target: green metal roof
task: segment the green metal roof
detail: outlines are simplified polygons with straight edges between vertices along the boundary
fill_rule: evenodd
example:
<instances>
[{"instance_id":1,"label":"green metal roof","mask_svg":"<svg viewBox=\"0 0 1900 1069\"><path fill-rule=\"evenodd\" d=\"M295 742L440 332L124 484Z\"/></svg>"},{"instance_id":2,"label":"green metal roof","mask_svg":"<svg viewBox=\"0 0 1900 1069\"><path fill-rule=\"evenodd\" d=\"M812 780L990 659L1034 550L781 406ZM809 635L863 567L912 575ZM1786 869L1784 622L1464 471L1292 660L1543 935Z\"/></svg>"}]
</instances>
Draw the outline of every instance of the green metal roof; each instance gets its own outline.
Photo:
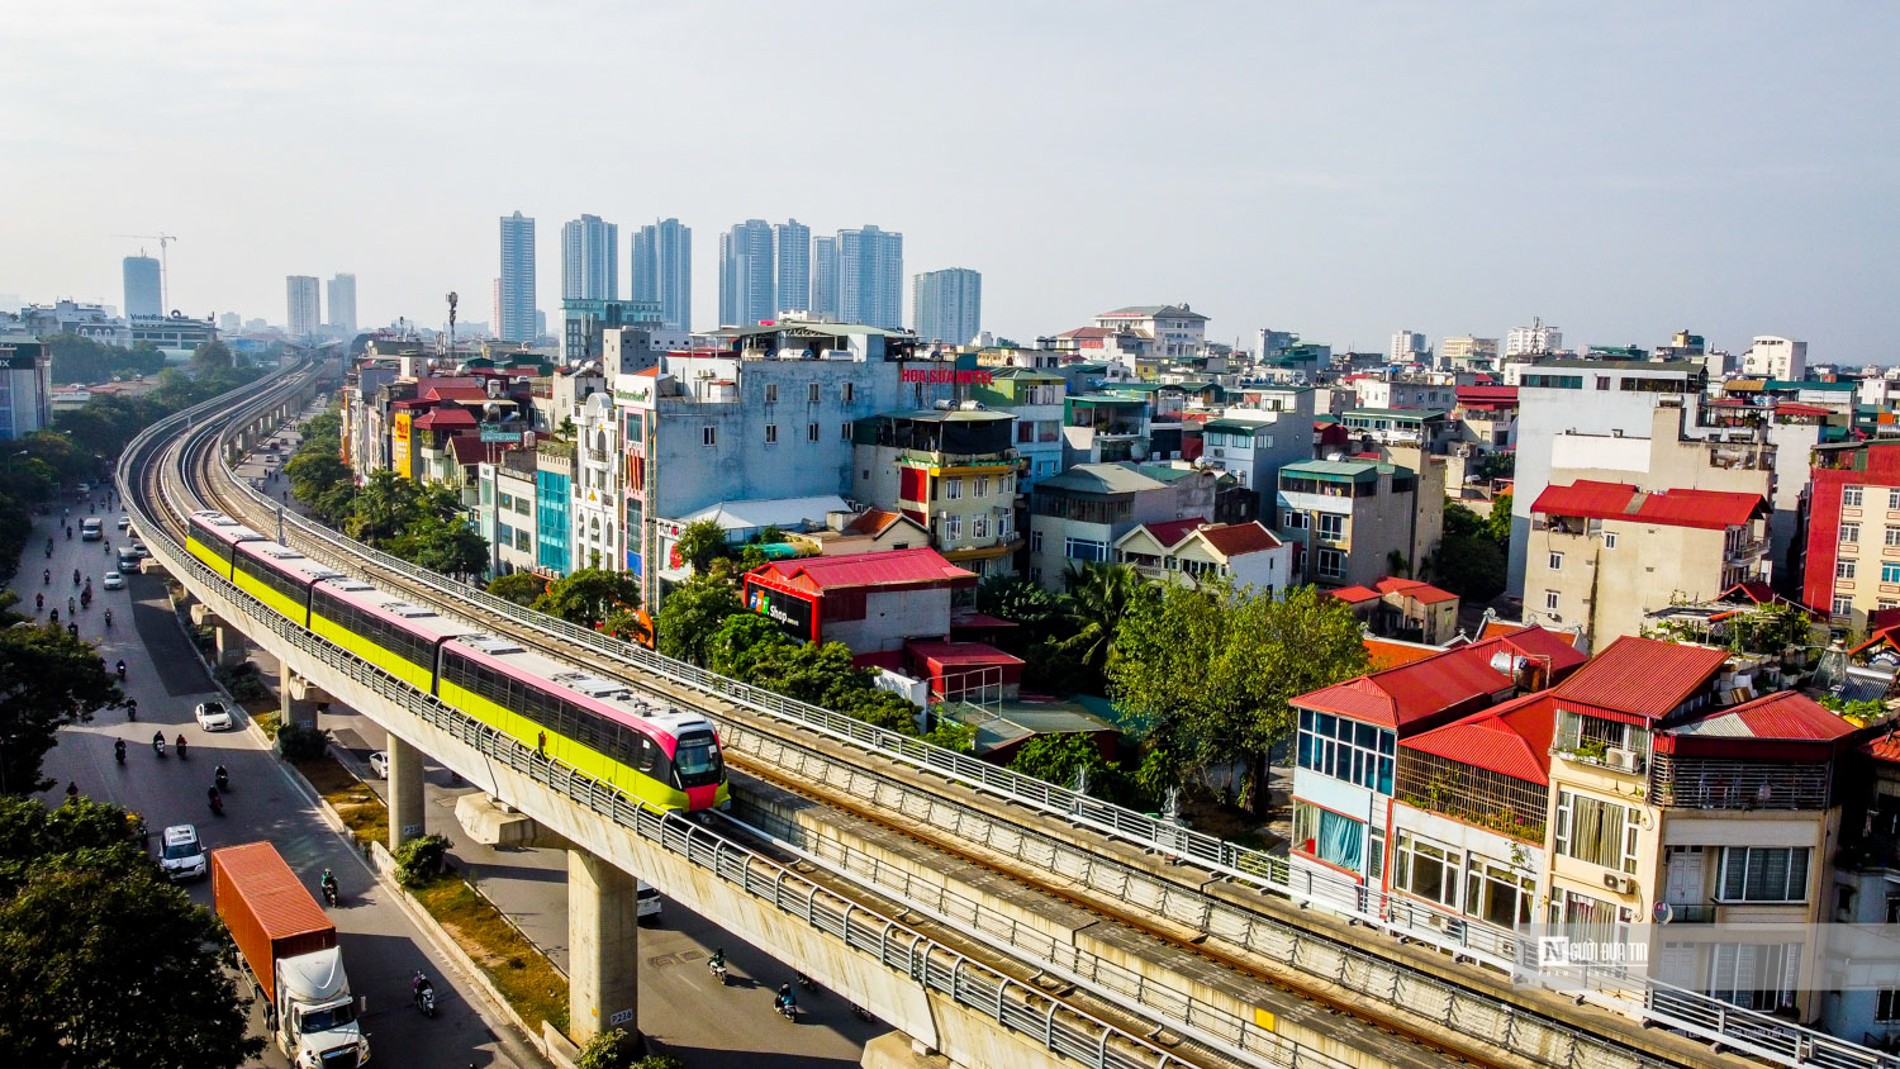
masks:
<instances>
[{"instance_id":1,"label":"green metal roof","mask_svg":"<svg viewBox=\"0 0 1900 1069\"><path fill-rule=\"evenodd\" d=\"M1374 461L1340 461L1316 460L1287 465L1281 468L1282 477L1291 474L1338 481L1344 479L1357 480L1383 473L1394 473L1397 469L1396 465Z\"/></svg>"},{"instance_id":2,"label":"green metal roof","mask_svg":"<svg viewBox=\"0 0 1900 1069\"><path fill-rule=\"evenodd\" d=\"M1848 381L1827 382L1815 380L1769 380L1765 385L1766 390L1808 390L1852 392L1855 388L1855 383Z\"/></svg>"},{"instance_id":3,"label":"green metal roof","mask_svg":"<svg viewBox=\"0 0 1900 1069\"><path fill-rule=\"evenodd\" d=\"M1145 398L1110 395L1106 394L1082 394L1065 398L1066 401L1096 404L1115 404L1144 405L1148 403Z\"/></svg>"},{"instance_id":4,"label":"green metal roof","mask_svg":"<svg viewBox=\"0 0 1900 1069\"><path fill-rule=\"evenodd\" d=\"M1222 418L1206 421L1203 425L1204 431L1215 431L1254 434L1273 430L1278 424L1270 422L1257 422L1226 418Z\"/></svg>"}]
</instances>

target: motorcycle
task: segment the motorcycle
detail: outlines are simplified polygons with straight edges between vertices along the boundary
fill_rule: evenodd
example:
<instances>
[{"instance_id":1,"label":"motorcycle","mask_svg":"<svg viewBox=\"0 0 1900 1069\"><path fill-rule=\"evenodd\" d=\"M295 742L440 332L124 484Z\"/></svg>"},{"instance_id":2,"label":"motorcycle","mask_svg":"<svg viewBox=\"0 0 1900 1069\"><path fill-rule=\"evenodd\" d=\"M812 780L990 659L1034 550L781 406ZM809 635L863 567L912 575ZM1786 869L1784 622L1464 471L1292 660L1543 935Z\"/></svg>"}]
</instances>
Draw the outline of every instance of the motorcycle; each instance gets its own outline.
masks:
<instances>
[{"instance_id":1,"label":"motorcycle","mask_svg":"<svg viewBox=\"0 0 1900 1069\"><path fill-rule=\"evenodd\" d=\"M126 680L127 676L127 667L125 662L121 659L116 662L116 672L118 679L122 682Z\"/></svg>"},{"instance_id":2,"label":"motorcycle","mask_svg":"<svg viewBox=\"0 0 1900 1069\"><path fill-rule=\"evenodd\" d=\"M800 971L795 977L795 981L800 988L810 993L815 994L819 993L819 988L815 980Z\"/></svg>"},{"instance_id":3,"label":"motorcycle","mask_svg":"<svg viewBox=\"0 0 1900 1069\"><path fill-rule=\"evenodd\" d=\"M337 882L334 879L322 882L321 888L324 897L328 905L333 908L339 905L340 899L340 894Z\"/></svg>"},{"instance_id":4,"label":"motorcycle","mask_svg":"<svg viewBox=\"0 0 1900 1069\"><path fill-rule=\"evenodd\" d=\"M165 749L166 743L162 732L154 735L152 742L152 746L157 757L164 758L166 753Z\"/></svg>"},{"instance_id":5,"label":"motorcycle","mask_svg":"<svg viewBox=\"0 0 1900 1069\"><path fill-rule=\"evenodd\" d=\"M789 1021L796 1021L797 1009L795 1002L781 998L776 1004L776 1012Z\"/></svg>"},{"instance_id":6,"label":"motorcycle","mask_svg":"<svg viewBox=\"0 0 1900 1069\"><path fill-rule=\"evenodd\" d=\"M722 986L726 986L728 982L728 970L724 963L715 959L709 959L709 969Z\"/></svg>"},{"instance_id":7,"label":"motorcycle","mask_svg":"<svg viewBox=\"0 0 1900 1069\"><path fill-rule=\"evenodd\" d=\"M137 703L135 699L126 699L126 710L129 722L135 722L137 718Z\"/></svg>"},{"instance_id":8,"label":"motorcycle","mask_svg":"<svg viewBox=\"0 0 1900 1069\"><path fill-rule=\"evenodd\" d=\"M220 765L216 770L215 775L215 780L216 786L219 791L228 793L229 785L229 776L228 772L224 766Z\"/></svg>"},{"instance_id":9,"label":"motorcycle","mask_svg":"<svg viewBox=\"0 0 1900 1069\"><path fill-rule=\"evenodd\" d=\"M187 738L181 733L177 736L176 745L178 755L181 760L185 759L187 755Z\"/></svg>"},{"instance_id":10,"label":"motorcycle","mask_svg":"<svg viewBox=\"0 0 1900 1069\"><path fill-rule=\"evenodd\" d=\"M43 585L50 586L50 569L43 569Z\"/></svg>"},{"instance_id":11,"label":"motorcycle","mask_svg":"<svg viewBox=\"0 0 1900 1069\"><path fill-rule=\"evenodd\" d=\"M224 812L221 793L214 787L208 790L208 804L214 815L222 816Z\"/></svg>"},{"instance_id":12,"label":"motorcycle","mask_svg":"<svg viewBox=\"0 0 1900 1069\"><path fill-rule=\"evenodd\" d=\"M38 593L35 598L36 606L36 611L44 611L44 597L43 593Z\"/></svg>"},{"instance_id":13,"label":"motorcycle","mask_svg":"<svg viewBox=\"0 0 1900 1069\"><path fill-rule=\"evenodd\" d=\"M432 1018L436 1015L435 997L432 984L423 973L417 972L412 979L413 1000L418 1010L426 1016Z\"/></svg>"},{"instance_id":14,"label":"motorcycle","mask_svg":"<svg viewBox=\"0 0 1900 1069\"><path fill-rule=\"evenodd\" d=\"M113 618L111 609L105 610L103 619L105 629L110 630Z\"/></svg>"},{"instance_id":15,"label":"motorcycle","mask_svg":"<svg viewBox=\"0 0 1900 1069\"><path fill-rule=\"evenodd\" d=\"M114 747L115 759L117 763L123 765L125 762L126 746L123 738L115 741Z\"/></svg>"},{"instance_id":16,"label":"motorcycle","mask_svg":"<svg viewBox=\"0 0 1900 1069\"><path fill-rule=\"evenodd\" d=\"M73 586L76 588L81 585L81 573L79 569L75 569L73 573Z\"/></svg>"}]
</instances>

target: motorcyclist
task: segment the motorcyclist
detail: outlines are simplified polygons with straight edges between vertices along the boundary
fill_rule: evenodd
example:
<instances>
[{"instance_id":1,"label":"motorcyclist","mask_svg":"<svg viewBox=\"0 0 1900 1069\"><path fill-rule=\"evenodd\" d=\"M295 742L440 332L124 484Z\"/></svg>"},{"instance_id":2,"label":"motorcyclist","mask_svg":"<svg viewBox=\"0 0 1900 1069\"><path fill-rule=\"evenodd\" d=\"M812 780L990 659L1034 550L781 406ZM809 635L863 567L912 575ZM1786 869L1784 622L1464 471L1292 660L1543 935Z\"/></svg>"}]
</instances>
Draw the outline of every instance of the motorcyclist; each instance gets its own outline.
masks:
<instances>
[{"instance_id":1,"label":"motorcyclist","mask_svg":"<svg viewBox=\"0 0 1900 1069\"><path fill-rule=\"evenodd\" d=\"M108 630L111 626L113 617L112 612L109 608L104 611L103 621L105 626Z\"/></svg>"},{"instance_id":2,"label":"motorcyclist","mask_svg":"<svg viewBox=\"0 0 1900 1069\"><path fill-rule=\"evenodd\" d=\"M152 738L152 745L156 753L162 754L165 746L165 737L163 731L159 729Z\"/></svg>"},{"instance_id":3,"label":"motorcyclist","mask_svg":"<svg viewBox=\"0 0 1900 1069\"><path fill-rule=\"evenodd\" d=\"M122 659L118 659L115 666L117 675L122 680L126 679L127 669L126 662Z\"/></svg>"},{"instance_id":4,"label":"motorcyclist","mask_svg":"<svg viewBox=\"0 0 1900 1069\"><path fill-rule=\"evenodd\" d=\"M782 984L775 1000L775 1008L783 1012L796 1013L796 1000L790 984Z\"/></svg>"},{"instance_id":5,"label":"motorcyclist","mask_svg":"<svg viewBox=\"0 0 1900 1069\"><path fill-rule=\"evenodd\" d=\"M413 998L419 1001L424 992L432 992L432 984L428 977L422 971L418 970L414 974L411 982Z\"/></svg>"},{"instance_id":6,"label":"motorcyclist","mask_svg":"<svg viewBox=\"0 0 1900 1069\"><path fill-rule=\"evenodd\" d=\"M44 593L36 593L35 602L36 600L36 611L44 611Z\"/></svg>"},{"instance_id":7,"label":"motorcyclist","mask_svg":"<svg viewBox=\"0 0 1900 1069\"><path fill-rule=\"evenodd\" d=\"M222 807L221 793L215 785L208 788L208 801L211 808L215 811L221 811Z\"/></svg>"},{"instance_id":8,"label":"motorcyclist","mask_svg":"<svg viewBox=\"0 0 1900 1069\"><path fill-rule=\"evenodd\" d=\"M327 897L337 897L338 887L336 878L331 870L327 868L322 873L319 880L320 888Z\"/></svg>"},{"instance_id":9,"label":"motorcyclist","mask_svg":"<svg viewBox=\"0 0 1900 1069\"><path fill-rule=\"evenodd\" d=\"M125 706L129 721L136 721L138 705L136 699L131 698L127 698Z\"/></svg>"},{"instance_id":10,"label":"motorcyclist","mask_svg":"<svg viewBox=\"0 0 1900 1069\"><path fill-rule=\"evenodd\" d=\"M48 569L43 569L43 585L50 585L50 568Z\"/></svg>"},{"instance_id":11,"label":"motorcyclist","mask_svg":"<svg viewBox=\"0 0 1900 1069\"><path fill-rule=\"evenodd\" d=\"M186 755L187 741L182 731L177 737L176 742L176 747L181 758Z\"/></svg>"},{"instance_id":12,"label":"motorcyclist","mask_svg":"<svg viewBox=\"0 0 1900 1069\"><path fill-rule=\"evenodd\" d=\"M229 776L226 767L221 764L216 767L214 777L217 789L221 791L228 790Z\"/></svg>"},{"instance_id":13,"label":"motorcyclist","mask_svg":"<svg viewBox=\"0 0 1900 1069\"><path fill-rule=\"evenodd\" d=\"M124 764L126 745L124 739L116 739L114 745L115 758L118 763Z\"/></svg>"},{"instance_id":14,"label":"motorcyclist","mask_svg":"<svg viewBox=\"0 0 1900 1069\"><path fill-rule=\"evenodd\" d=\"M716 970L724 969L726 966L726 956L723 947L716 949L714 953L709 959L709 968Z\"/></svg>"}]
</instances>

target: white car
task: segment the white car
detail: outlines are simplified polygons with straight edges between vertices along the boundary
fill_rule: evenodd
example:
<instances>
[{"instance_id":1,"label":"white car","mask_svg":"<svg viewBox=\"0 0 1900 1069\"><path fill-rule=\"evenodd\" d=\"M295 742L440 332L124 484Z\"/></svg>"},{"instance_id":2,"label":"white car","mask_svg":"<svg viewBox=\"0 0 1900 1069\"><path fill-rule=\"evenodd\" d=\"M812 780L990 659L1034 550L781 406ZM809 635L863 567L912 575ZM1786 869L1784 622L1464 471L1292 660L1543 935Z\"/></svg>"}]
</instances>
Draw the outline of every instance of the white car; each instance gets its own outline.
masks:
<instances>
[{"instance_id":1,"label":"white car","mask_svg":"<svg viewBox=\"0 0 1900 1069\"><path fill-rule=\"evenodd\" d=\"M235 720L227 708L221 702L213 700L198 704L194 711L195 720L201 729L207 731L218 731L229 730L235 726Z\"/></svg>"},{"instance_id":2,"label":"white car","mask_svg":"<svg viewBox=\"0 0 1900 1069\"><path fill-rule=\"evenodd\" d=\"M203 877L207 870L207 858L195 826L187 823L168 827L163 830L160 862L163 873L173 881Z\"/></svg>"},{"instance_id":3,"label":"white car","mask_svg":"<svg viewBox=\"0 0 1900 1069\"><path fill-rule=\"evenodd\" d=\"M142 559L149 558L151 555L147 546L141 541L135 541L130 545L131 550L138 558Z\"/></svg>"},{"instance_id":4,"label":"white car","mask_svg":"<svg viewBox=\"0 0 1900 1069\"><path fill-rule=\"evenodd\" d=\"M121 514L117 521L117 528L122 531L127 530L130 525L129 515Z\"/></svg>"},{"instance_id":5,"label":"white car","mask_svg":"<svg viewBox=\"0 0 1900 1069\"><path fill-rule=\"evenodd\" d=\"M102 581L102 587L107 590L115 590L122 589L125 585L124 577L120 571L110 571L104 574Z\"/></svg>"},{"instance_id":6,"label":"white car","mask_svg":"<svg viewBox=\"0 0 1900 1069\"><path fill-rule=\"evenodd\" d=\"M636 921L645 921L652 917L656 921L662 915L663 905L659 890L646 882L636 880Z\"/></svg>"},{"instance_id":7,"label":"white car","mask_svg":"<svg viewBox=\"0 0 1900 1069\"><path fill-rule=\"evenodd\" d=\"M386 779L388 774L388 765L389 761L387 751L375 751L368 756L368 766L372 775L380 779Z\"/></svg>"}]
</instances>

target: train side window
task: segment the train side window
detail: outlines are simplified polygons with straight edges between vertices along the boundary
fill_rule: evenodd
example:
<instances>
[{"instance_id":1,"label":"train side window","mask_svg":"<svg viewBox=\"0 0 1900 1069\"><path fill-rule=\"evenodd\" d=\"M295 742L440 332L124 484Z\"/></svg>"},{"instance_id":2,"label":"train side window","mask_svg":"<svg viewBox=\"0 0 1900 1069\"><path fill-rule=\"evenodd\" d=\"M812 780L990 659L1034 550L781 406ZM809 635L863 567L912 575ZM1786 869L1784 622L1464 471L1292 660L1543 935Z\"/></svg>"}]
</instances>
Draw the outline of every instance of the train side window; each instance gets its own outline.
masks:
<instances>
[{"instance_id":1,"label":"train side window","mask_svg":"<svg viewBox=\"0 0 1900 1069\"><path fill-rule=\"evenodd\" d=\"M661 753L660 749L652 739L642 734L636 735L639 750L637 767L640 772L651 775Z\"/></svg>"}]
</instances>

